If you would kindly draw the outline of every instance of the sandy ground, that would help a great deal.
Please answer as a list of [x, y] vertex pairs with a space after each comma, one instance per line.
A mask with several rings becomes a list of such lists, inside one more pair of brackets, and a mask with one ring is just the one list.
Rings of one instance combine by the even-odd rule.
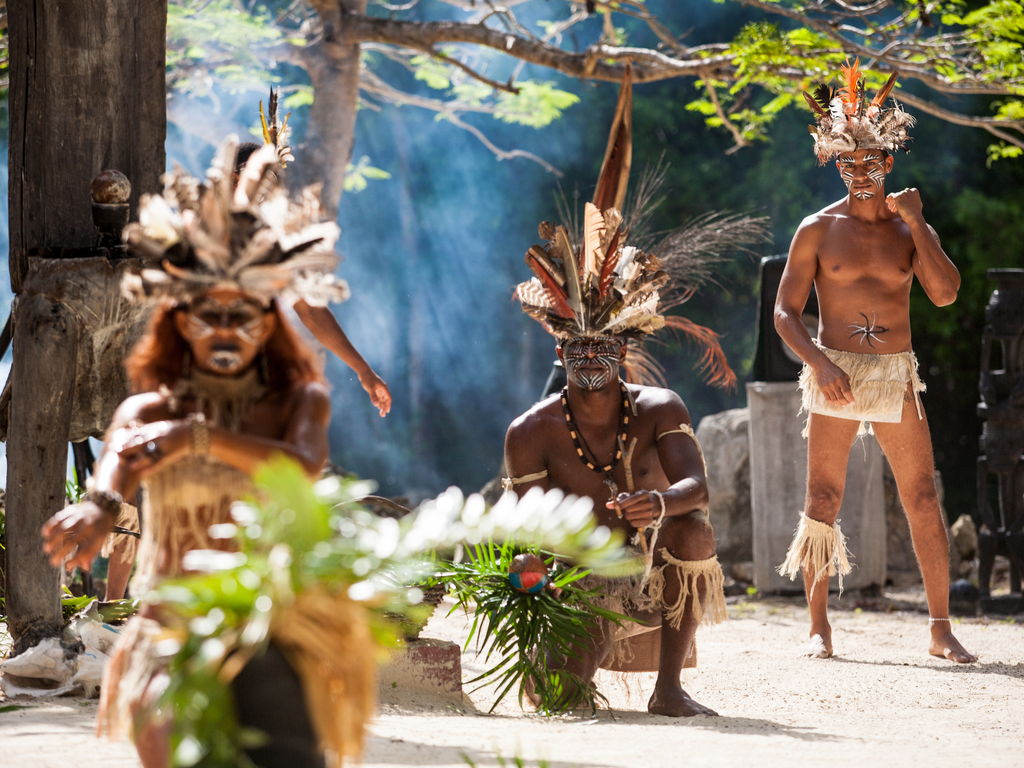
[[[366, 766], [466, 766], [520, 765], [556, 768], [575, 766], [830, 766], [1024, 766], [1024, 618], [957, 620], [954, 630], [963, 643], [981, 657], [975, 665], [959, 666], [927, 655], [927, 619], [919, 590], [859, 601], [847, 593], [832, 612], [836, 658], [826, 661], [803, 660], [797, 653], [807, 634], [807, 611], [799, 599], [733, 600], [728, 623], [698, 632], [700, 670], [684, 672], [684, 686], [699, 701], [716, 709], [721, 716], [678, 720], [647, 715], [645, 707], [655, 676], [630, 674], [628, 690], [618, 674], [602, 673], [598, 683], [612, 705], [594, 719], [541, 717], [520, 712], [514, 702], [503, 702], [492, 716], [488, 689], [458, 702], [389, 691], [371, 728], [363, 761]], [[97, 741], [92, 735], [95, 702], [66, 698], [0, 714], [0, 766], [59, 767], [136, 766], [131, 746]], [[424, 634], [458, 641], [465, 636], [465, 621], [459, 614], [446, 619], [439, 610]], [[462, 656], [465, 677], [482, 668], [472, 653]], [[0, 709], [14, 703], [0, 699]]]

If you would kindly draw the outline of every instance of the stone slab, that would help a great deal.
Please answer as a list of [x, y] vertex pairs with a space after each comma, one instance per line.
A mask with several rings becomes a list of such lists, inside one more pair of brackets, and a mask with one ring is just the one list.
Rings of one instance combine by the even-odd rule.
[[[754, 577], [754, 587], [763, 592], [802, 591], [802, 584], [780, 576], [775, 570], [784, 560], [805, 503], [807, 463], [807, 441], [800, 436], [807, 418], [800, 414], [800, 394], [795, 382], [751, 382], [746, 386], [750, 411], [750, 457]], [[844, 579], [844, 588], [855, 589], [884, 585], [886, 577], [886, 514], [883, 475], [883, 455], [874, 437], [868, 435], [855, 441], [849, 459], [844, 496], [838, 517], [852, 554], [853, 572]], [[831, 588], [838, 588], [834, 579]]]
[[461, 702], [463, 697], [462, 682], [461, 649], [455, 642], [431, 638], [422, 638], [408, 643], [392, 651], [389, 660], [379, 669], [379, 683], [382, 694], [388, 694], [413, 692], [432, 694], [436, 696]]

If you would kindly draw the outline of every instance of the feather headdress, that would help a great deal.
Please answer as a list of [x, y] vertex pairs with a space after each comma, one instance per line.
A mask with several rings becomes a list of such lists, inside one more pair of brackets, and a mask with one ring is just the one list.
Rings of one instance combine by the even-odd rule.
[[184, 302], [216, 286], [234, 287], [266, 304], [278, 295], [290, 303], [301, 298], [311, 305], [323, 306], [332, 301], [343, 301], [349, 297], [348, 285], [333, 274], [338, 261], [333, 248], [341, 231], [333, 221], [322, 221], [318, 187], [306, 188], [300, 202], [290, 200], [276, 172], [280, 166], [277, 148], [269, 144], [254, 153], [246, 164], [236, 189], [232, 187], [232, 176], [239, 139], [231, 135], [219, 148], [204, 184], [179, 168], [164, 177], [164, 195], [142, 195], [138, 222], [126, 226], [124, 236], [130, 250], [144, 262], [140, 273], [126, 276], [121, 290], [134, 300], [170, 297]]
[[259, 103], [259, 109], [263, 136], [265, 144], [273, 145], [277, 151], [278, 160], [283, 168], [288, 162], [294, 160], [288, 141], [291, 131], [287, 124], [290, 113], [286, 114], [282, 122], [278, 120], [278, 108], [279, 90], [271, 87], [268, 102], [267, 115], [264, 114], [262, 99]]
[[[562, 341], [578, 337], [613, 336], [638, 341], [667, 325], [682, 333], [706, 350], [704, 360], [711, 381], [728, 386], [736, 381], [719, 344], [717, 334], [682, 318], [665, 316], [666, 311], [686, 301], [710, 272], [710, 267], [725, 251], [767, 240], [766, 218], [713, 213], [695, 220], [653, 242], [654, 238], [644, 236], [645, 222], [659, 201], [655, 197], [665, 171], [659, 168], [643, 176], [628, 211], [623, 215], [631, 158], [631, 68], [627, 65], [604, 161], [593, 201], [585, 204], [581, 228], [542, 222], [537, 233], [548, 244], [531, 246], [524, 259], [535, 277], [516, 286], [516, 295], [526, 313], [543, 324], [550, 333]], [[640, 379], [657, 380], [658, 364], [635, 345], [631, 350], [634, 368]], [[627, 355], [627, 371], [632, 368]]]
[[824, 84], [817, 85], [813, 95], [803, 91], [803, 95], [816, 117], [816, 126], [807, 126], [815, 142], [815, 149], [819, 162], [823, 164], [837, 155], [863, 149], [883, 149], [893, 152], [899, 149], [906, 151], [906, 142], [910, 139], [907, 132], [915, 123], [915, 119], [894, 102], [892, 108], [884, 109], [884, 103], [900, 74], [895, 71], [869, 102], [866, 96], [865, 82], [859, 71], [859, 57], [851, 66], [848, 61], [842, 68], [844, 86], [838, 89]]

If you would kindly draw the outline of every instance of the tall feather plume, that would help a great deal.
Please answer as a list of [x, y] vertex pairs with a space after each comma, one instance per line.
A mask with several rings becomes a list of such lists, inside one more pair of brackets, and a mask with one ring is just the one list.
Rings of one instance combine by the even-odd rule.
[[617, 228], [607, 249], [598, 284], [599, 297], [603, 300], [607, 295], [614, 281], [614, 271], [618, 263], [619, 257], [619, 243], [621, 232], [621, 228]]
[[555, 264], [546, 251], [538, 245], [533, 245], [529, 250], [527, 254], [527, 262], [529, 265], [529, 257], [533, 257], [549, 274], [556, 282], [560, 287], [564, 287], [566, 280], [561, 268]]
[[614, 117], [604, 158], [592, 202], [600, 212], [613, 207], [621, 212], [624, 204], [628, 182], [632, 156], [632, 64], [627, 61]]
[[694, 344], [702, 351], [697, 366], [703, 369], [705, 381], [710, 385], [729, 390], [735, 389], [737, 380], [736, 375], [729, 365], [725, 354], [721, 347], [719, 334], [682, 316], [668, 316], [665, 321], [665, 326], [675, 331]]
[[828, 114], [826, 110], [822, 108], [812, 96], [805, 91], [801, 93], [812, 110], [812, 111], [821, 116]]
[[599, 209], [593, 204], [589, 202], [585, 204], [584, 217], [583, 260], [583, 274], [584, 288], [588, 289], [592, 282], [599, 282], [602, 263], [601, 242], [605, 233], [605, 224], [604, 217]]
[[821, 108], [823, 112], [827, 111], [832, 100], [836, 95], [833, 88], [832, 88], [826, 84], [821, 84], [814, 90], [814, 99]]
[[532, 253], [528, 252], [526, 256], [526, 262], [543, 286], [554, 311], [560, 316], [569, 318], [573, 317], [574, 313], [567, 300], [564, 292], [548, 271], [542, 266], [540, 262]]
[[857, 116], [860, 99], [859, 87], [861, 75], [859, 68], [859, 58], [858, 56], [852, 66], [847, 59], [845, 64], [841, 66], [844, 82], [844, 86], [840, 90], [840, 94], [843, 100], [844, 106], [844, 113], [849, 116]]
[[567, 230], [562, 226], [558, 226], [555, 231], [558, 254], [563, 263], [563, 270], [566, 280], [566, 291], [571, 309], [582, 319], [584, 314], [578, 264], [572, 245], [569, 240]]
[[651, 352], [640, 343], [630, 343], [627, 347], [627, 352], [622, 366], [625, 372], [626, 382], [648, 386], [668, 387], [664, 369], [657, 361]]
[[899, 71], [894, 71], [890, 76], [887, 81], [876, 93], [871, 102], [871, 106], [881, 108], [898, 79], [899, 75]]

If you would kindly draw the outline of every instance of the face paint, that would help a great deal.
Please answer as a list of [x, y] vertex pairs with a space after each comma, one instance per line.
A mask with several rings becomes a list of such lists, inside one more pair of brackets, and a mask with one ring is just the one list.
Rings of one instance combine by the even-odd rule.
[[873, 340], [882, 343], [888, 343], [884, 340], [879, 338], [879, 334], [887, 333], [890, 329], [877, 324], [875, 313], [873, 311], [871, 320], [869, 321], [865, 313], [861, 312], [860, 314], [863, 319], [863, 325], [853, 324], [847, 326], [853, 331], [848, 338], [860, 337], [858, 342], [862, 345], [866, 340], [870, 347], [874, 348]]
[[[853, 189], [854, 175], [854, 167], [858, 161], [852, 157], [843, 157], [839, 159], [841, 177], [853, 196], [859, 200], [866, 200], [875, 196], [876, 191], [867, 189]], [[861, 161], [866, 167], [866, 174], [878, 190], [883, 187], [886, 174], [883, 154], [870, 152], [865, 155]]]
[[245, 342], [259, 346], [253, 334], [257, 331], [263, 319], [264, 313], [262, 309], [250, 301], [238, 300], [226, 305], [204, 298], [192, 306], [186, 314], [189, 330], [194, 340], [206, 338], [213, 334], [218, 327], [230, 330]]
[[225, 345], [213, 349], [207, 358], [209, 365], [222, 372], [226, 373], [235, 370], [241, 366], [242, 360], [242, 354], [238, 349], [229, 345]]
[[614, 337], [577, 337], [562, 344], [563, 359], [568, 379], [585, 391], [597, 391], [618, 378], [622, 341]]

